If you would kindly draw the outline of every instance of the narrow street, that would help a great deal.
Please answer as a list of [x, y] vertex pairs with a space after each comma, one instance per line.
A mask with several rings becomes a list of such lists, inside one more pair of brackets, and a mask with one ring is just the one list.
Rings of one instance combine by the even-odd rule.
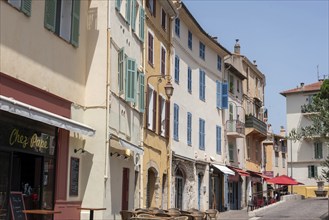
[[242, 220], [246, 219], [255, 220], [267, 220], [288, 219], [305, 220], [309, 220], [322, 219], [320, 220], [328, 219], [328, 198], [309, 198], [304, 200], [296, 200], [284, 202], [280, 204], [274, 205], [256, 213], [255, 217], [250, 217], [246, 214], [246, 210], [231, 211], [220, 213], [219, 219], [223, 220], [230, 219], [237, 219]]

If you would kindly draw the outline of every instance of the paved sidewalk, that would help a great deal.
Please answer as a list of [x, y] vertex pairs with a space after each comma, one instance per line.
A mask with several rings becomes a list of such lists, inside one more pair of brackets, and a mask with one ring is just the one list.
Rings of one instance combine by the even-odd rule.
[[233, 219], [234, 220], [248, 220], [249, 218], [248, 213], [246, 207], [245, 209], [239, 210], [230, 210], [225, 212], [221, 212], [219, 213], [219, 217], [216, 219], [223, 220], [229, 220]]

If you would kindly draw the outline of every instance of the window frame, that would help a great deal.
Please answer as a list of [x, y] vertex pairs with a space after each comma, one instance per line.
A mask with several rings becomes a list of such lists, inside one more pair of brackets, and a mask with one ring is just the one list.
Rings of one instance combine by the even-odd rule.
[[180, 20], [181, 19], [177, 18], [175, 20], [175, 33], [179, 38], [180, 36]]
[[167, 14], [163, 8], [161, 8], [161, 25], [164, 31], [167, 31], [167, 16], [168, 18]]
[[204, 43], [200, 41], [199, 44], [199, 57], [203, 60], [205, 60], [205, 44]]
[[173, 124], [173, 137], [174, 135], [173, 139], [176, 141], [179, 141], [179, 107], [175, 102], [174, 104], [174, 115], [173, 119], [174, 123]]
[[161, 44], [160, 49], [161, 47], [160, 52], [160, 72], [163, 76], [166, 75], [166, 60], [167, 52], [165, 47]]
[[175, 55], [175, 70], [174, 75], [175, 73], [174, 78], [176, 83], [179, 84], [179, 80], [180, 76], [179, 78], [180, 72], [180, 59], [178, 55]]
[[189, 112], [187, 114], [187, 144], [188, 146], [192, 146], [192, 114], [193, 113]]
[[148, 34], [148, 63], [152, 66], [154, 66], [154, 35], [149, 29]]
[[192, 70], [189, 66], [188, 68], [187, 81], [188, 81], [187, 84], [187, 89], [190, 94], [192, 94]]
[[201, 118], [199, 118], [199, 150], [203, 150], [204, 152], [205, 148], [205, 134], [206, 136], [205, 129], [205, 120]]
[[193, 36], [191, 31], [189, 29], [188, 31], [188, 47], [191, 51], [193, 47]]

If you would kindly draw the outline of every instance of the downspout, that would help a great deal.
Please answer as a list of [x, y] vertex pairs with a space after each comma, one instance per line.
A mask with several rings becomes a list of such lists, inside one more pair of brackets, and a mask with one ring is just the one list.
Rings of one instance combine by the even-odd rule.
[[110, 79], [109, 75], [110, 65], [110, 27], [109, 29], [110, 23], [109, 21], [110, 17], [110, 5], [109, 1], [106, 2], [108, 3], [107, 10], [107, 25], [106, 29], [107, 33], [106, 52], [107, 53], [106, 58], [106, 85], [106, 93], [105, 91], [106, 96], [105, 98], [106, 102], [106, 106], [105, 127], [105, 161], [104, 178], [104, 182], [106, 183], [108, 179], [108, 163], [109, 147], [110, 139], [108, 135], [109, 133], [109, 108], [110, 103], [109, 99], [110, 83]]

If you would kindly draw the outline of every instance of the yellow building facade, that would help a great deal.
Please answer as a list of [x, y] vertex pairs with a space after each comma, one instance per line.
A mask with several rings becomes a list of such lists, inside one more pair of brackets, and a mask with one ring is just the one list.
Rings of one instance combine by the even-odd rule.
[[169, 195], [170, 168], [169, 129], [170, 105], [169, 98], [166, 94], [165, 87], [171, 79], [170, 74], [171, 28], [172, 19], [177, 13], [175, 7], [171, 1], [157, 1], [147, 0], [145, 8], [146, 19], [145, 42], [145, 83], [146, 105], [144, 118], [145, 122], [143, 137], [144, 142], [143, 171], [143, 207], [152, 207], [167, 208], [170, 200]]

